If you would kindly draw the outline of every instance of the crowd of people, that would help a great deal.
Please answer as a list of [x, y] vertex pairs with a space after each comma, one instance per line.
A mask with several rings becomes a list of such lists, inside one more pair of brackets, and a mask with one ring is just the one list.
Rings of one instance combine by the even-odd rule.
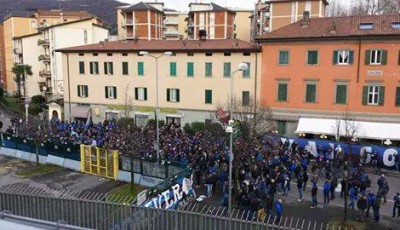
[[[239, 208], [248, 211], [252, 216], [263, 209], [267, 215], [273, 215], [278, 221], [283, 212], [283, 201], [281, 197], [288, 196], [289, 191], [293, 189], [297, 192], [297, 202], [303, 202], [308, 184], [310, 187], [311, 209], [320, 206], [328, 206], [331, 201], [336, 199], [335, 192], [340, 187], [340, 197], [348, 197], [348, 207], [353, 210], [356, 206], [359, 211], [361, 221], [373, 211], [373, 219], [379, 222], [380, 216], [381, 199], [386, 204], [389, 185], [383, 174], [377, 182], [379, 190], [374, 193], [370, 188], [372, 182], [365, 171], [366, 161], [349, 161], [341, 148], [318, 149], [318, 157], [314, 156], [294, 143], [285, 142], [278, 138], [272, 138], [266, 135], [261, 136], [251, 152], [239, 155], [241, 157], [235, 160], [235, 188], [229, 188], [229, 178], [228, 173], [230, 156], [228, 141], [224, 136], [211, 136], [203, 132], [198, 132], [193, 135], [185, 134], [179, 125], [171, 124], [160, 127], [160, 154], [164, 159], [190, 165], [193, 169], [196, 188], [206, 185], [206, 196], [210, 197], [217, 193], [222, 196], [222, 205], [228, 206], [228, 189], [234, 189], [235, 199]], [[122, 129], [116, 120], [107, 120], [103, 122], [95, 123], [91, 120], [83, 121], [64, 122], [52, 119], [45, 134], [46, 141], [52, 141], [96, 146], [101, 147], [106, 144], [110, 147], [122, 144], [115, 134]], [[13, 118], [7, 132], [16, 134], [25, 132], [37, 124], [26, 122], [21, 119]], [[155, 144], [144, 141], [140, 154], [145, 157], [156, 159]], [[397, 209], [400, 213], [400, 197], [398, 193], [394, 198], [393, 217]], [[155, 135], [154, 127], [146, 126], [147, 131]], [[323, 195], [323, 202], [318, 200], [318, 195], [321, 191]], [[322, 189], [317, 186], [319, 181], [324, 181]], [[375, 168], [376, 162], [374, 158], [372, 164]]]

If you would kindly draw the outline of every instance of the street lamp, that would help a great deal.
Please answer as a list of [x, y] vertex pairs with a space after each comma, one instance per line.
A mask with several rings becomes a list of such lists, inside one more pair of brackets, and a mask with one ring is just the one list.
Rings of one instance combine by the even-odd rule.
[[156, 62], [156, 109], [155, 113], [156, 131], [156, 145], [157, 159], [159, 163], [160, 161], [160, 151], [159, 132], [159, 124], [158, 120], [159, 108], [159, 96], [158, 89], [159, 79], [158, 62], [159, 58], [163, 57], [164, 56], [171, 56], [173, 55], [172, 52], [163, 52], [165, 53], [157, 56], [153, 55], [146, 51], [141, 51], [140, 50], [139, 55], [144, 56], [148, 56], [154, 58]]
[[233, 105], [234, 101], [233, 82], [234, 84], [233, 78], [235, 73], [240, 71], [244, 71], [248, 70], [248, 64], [244, 63], [240, 63], [237, 70], [233, 71], [230, 76], [231, 80], [230, 95], [230, 116], [229, 127], [227, 128], [227, 132], [230, 133], [230, 146], [229, 167], [229, 186], [228, 215], [230, 215], [232, 206], [232, 172], [233, 152], [233, 131], [234, 133], [233, 126], [234, 123], [233, 118]]

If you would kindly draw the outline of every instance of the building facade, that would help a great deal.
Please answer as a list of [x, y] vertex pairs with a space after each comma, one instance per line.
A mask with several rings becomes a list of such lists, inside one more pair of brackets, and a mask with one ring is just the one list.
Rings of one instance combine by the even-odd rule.
[[252, 17], [252, 30], [251, 34], [254, 39], [257, 37], [275, 30], [295, 22], [301, 19], [305, 11], [309, 12], [310, 17], [313, 18], [324, 17], [326, 12], [326, 7], [328, 4], [327, 0], [295, 0], [291, 1], [285, 0], [272, 0], [262, 1], [260, 0], [256, 3], [254, 13]]
[[64, 91], [62, 65], [62, 54], [54, 52], [57, 49], [87, 44], [98, 43], [108, 38], [108, 30], [96, 24], [97, 18], [88, 18], [79, 20], [63, 23], [41, 28], [38, 33], [23, 36], [14, 38], [14, 46], [17, 51], [14, 58], [16, 64], [26, 64], [32, 66], [33, 75], [26, 78], [25, 88], [27, 97], [31, 97], [37, 95], [43, 95], [49, 100], [54, 100], [63, 98]]
[[235, 23], [235, 12], [227, 8], [225, 8], [213, 3], [190, 3], [188, 8], [190, 8], [187, 21], [188, 33], [188, 39], [200, 39], [203, 37], [206, 39], [230, 39], [234, 38]]
[[150, 3], [139, 2], [139, 3], [133, 5], [127, 6], [117, 7], [117, 13], [118, 35], [119, 39], [137, 39], [158, 40], [163, 39], [164, 33], [163, 34], [164, 18], [164, 4], [156, 2]]
[[318, 18], [304, 19], [263, 36], [258, 41], [262, 43], [262, 53], [263, 62], [262, 66], [261, 97], [262, 104], [271, 106], [277, 119], [280, 133], [292, 135], [302, 117], [334, 119], [346, 119], [345, 115], [359, 121], [376, 122], [391, 122], [400, 123], [400, 39], [400, 15], [343, 17], [331, 18]]
[[[52, 25], [85, 18], [92, 18], [94, 16], [84, 11], [71, 11], [49, 10], [39, 10], [34, 12], [12, 12], [5, 16], [3, 24], [4, 53], [3, 64], [5, 68], [3, 72], [4, 80], [6, 88], [9, 92], [13, 92], [17, 89], [16, 84], [13, 80], [14, 76], [11, 70], [15, 62], [14, 58], [16, 54], [21, 55], [21, 50], [15, 49], [13, 38], [35, 33], [40, 29]], [[97, 24], [103, 24], [99, 19]]]
[[[203, 41], [187, 40], [173, 40], [151, 41], [144, 40], [108, 42], [102, 45], [97, 44], [59, 50], [63, 53], [64, 84], [69, 86], [65, 88], [64, 101], [65, 119], [84, 118], [91, 116], [94, 121], [123, 117], [126, 111], [127, 105], [134, 105], [134, 110], [129, 112], [138, 124], [153, 118], [156, 105], [157, 92], [156, 81], [158, 73], [158, 94], [161, 119], [169, 123], [174, 122], [182, 125], [195, 121], [215, 121], [215, 113], [218, 107], [227, 103], [230, 95], [230, 77], [240, 63], [247, 62], [250, 68], [244, 72], [235, 72], [234, 77], [234, 89], [235, 97], [242, 103], [248, 103], [252, 99], [257, 100], [259, 90], [260, 60], [260, 50], [257, 46], [238, 40], [207, 40]], [[151, 54], [146, 56], [138, 55], [142, 50]], [[172, 52], [172, 56], [166, 56], [164, 52]]]
[[166, 9], [164, 10], [165, 18], [163, 22], [163, 38], [169, 40], [175, 40], [188, 37], [187, 36], [186, 31], [187, 26], [186, 23], [187, 13], [185, 13], [173, 10]]

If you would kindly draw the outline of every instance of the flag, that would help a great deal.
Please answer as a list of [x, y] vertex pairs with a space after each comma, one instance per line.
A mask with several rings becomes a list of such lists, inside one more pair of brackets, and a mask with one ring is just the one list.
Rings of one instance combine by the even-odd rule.
[[218, 121], [225, 125], [227, 125], [228, 124], [230, 119], [230, 115], [223, 110], [223, 108], [219, 107], [221, 108], [218, 108], [215, 114], [217, 119], [218, 119]]

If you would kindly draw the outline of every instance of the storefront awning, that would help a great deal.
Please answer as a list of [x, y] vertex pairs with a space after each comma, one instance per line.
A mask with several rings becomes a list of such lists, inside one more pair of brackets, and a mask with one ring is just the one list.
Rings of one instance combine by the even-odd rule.
[[365, 139], [386, 140], [400, 140], [400, 123], [391, 123], [369, 122], [360, 121], [342, 120], [328, 119], [306, 118], [300, 118], [296, 133], [314, 134], [318, 135], [322, 134], [335, 136], [339, 133], [340, 136], [345, 136]]
[[91, 108], [92, 107], [77, 106], [73, 106], [75, 107], [72, 107], [71, 113], [71, 117], [76, 118], [88, 118]]

